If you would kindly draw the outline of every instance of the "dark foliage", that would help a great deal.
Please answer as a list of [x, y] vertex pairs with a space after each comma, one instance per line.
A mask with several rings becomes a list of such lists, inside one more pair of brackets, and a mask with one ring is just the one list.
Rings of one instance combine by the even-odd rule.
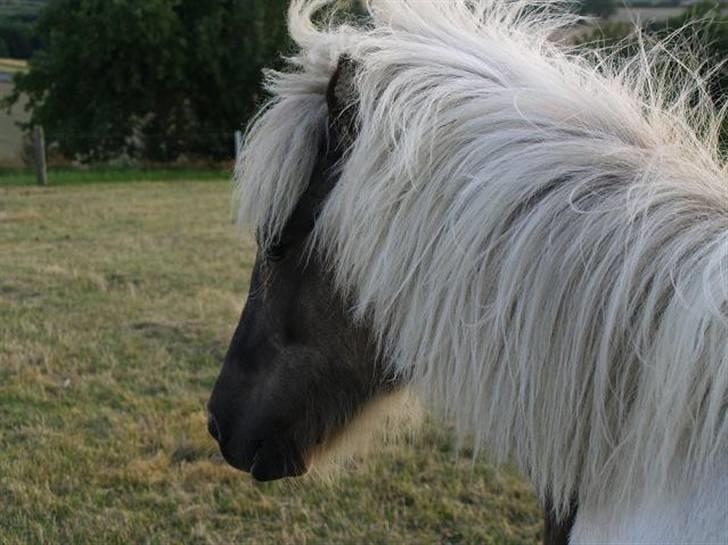
[[23, 2], [6, 0], [5, 2], [0, 1], [0, 57], [8, 57], [18, 59], [28, 59], [41, 44], [39, 39], [33, 34], [33, 28], [39, 13], [45, 2], [28, 0]]
[[284, 13], [286, 0], [116, 0], [50, 0], [38, 21], [37, 32], [45, 47], [32, 55], [29, 72], [16, 76], [16, 91], [7, 104], [14, 103], [22, 93], [28, 96], [31, 115], [29, 126], [39, 124], [45, 127], [47, 141], [65, 155], [88, 161], [104, 160], [122, 155], [157, 161], [169, 161], [184, 157], [228, 158], [233, 154], [232, 133], [244, 125], [260, 99], [261, 68], [275, 63], [287, 46]]
[[[720, 5], [714, 2], [706, 2], [688, 8], [683, 14], [661, 21], [655, 21], [647, 24], [644, 30], [647, 36], [658, 40], [672, 38], [679, 34], [678, 40], [685, 40], [684, 46], [697, 53], [705, 65], [704, 69], [710, 74], [709, 83], [709, 92], [716, 106], [720, 109], [728, 100], [728, 31], [728, 15], [720, 11]], [[580, 44], [598, 47], [608, 47], [619, 45], [625, 56], [634, 53], [636, 45], [633, 39], [633, 26], [623, 23], [607, 23], [597, 30], [579, 40]], [[723, 126], [723, 138], [724, 148], [728, 149], [728, 119]]]
[[615, 0], [582, 0], [580, 3], [580, 13], [587, 15], [591, 15], [606, 18], [610, 16], [616, 12], [617, 6]]

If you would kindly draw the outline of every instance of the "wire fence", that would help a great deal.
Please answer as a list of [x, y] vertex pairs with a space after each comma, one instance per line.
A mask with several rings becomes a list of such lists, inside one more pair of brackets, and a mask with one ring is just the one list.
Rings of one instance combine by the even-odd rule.
[[[50, 140], [40, 127], [36, 127], [32, 133], [24, 135], [20, 141], [5, 134], [0, 134], [0, 148], [8, 149], [17, 148], [15, 159], [0, 157], [0, 186], [13, 185], [29, 185], [35, 182], [39, 185], [77, 183], [85, 180], [102, 181], [148, 180], [188, 178], [197, 179], [221, 179], [230, 177], [242, 143], [243, 134], [240, 130], [232, 132], [214, 131], [187, 133], [187, 135], [201, 140], [213, 138], [229, 141], [229, 157], [225, 160], [200, 155], [179, 157], [172, 161], [152, 161], [123, 154], [94, 164], [56, 154], [53, 144], [63, 138], [95, 139], [99, 136], [95, 134], [72, 132], [55, 133]], [[167, 133], [153, 133], [150, 137], [169, 138]], [[109, 138], [109, 133], [105, 133], [104, 137]], [[51, 142], [50, 147], [45, 144]]]
[[[67, 131], [45, 131], [46, 154], [51, 165], [85, 162], [84, 153], [80, 152], [75, 156], [66, 152], [71, 147], [88, 150], [87, 157], [105, 156], [104, 162], [115, 163], [126, 163], [155, 162], [153, 150], [157, 150], [157, 155], [164, 155], [165, 151], [174, 156], [169, 159], [156, 159], [156, 162], [192, 162], [209, 161], [216, 162], [235, 160], [242, 141], [242, 130], [235, 131], [197, 131], [166, 133], [156, 132], [135, 134], [131, 136], [127, 133], [102, 131], [92, 133]], [[0, 132], [0, 168], [5, 163], [17, 165], [22, 163], [27, 164], [37, 152], [33, 150], [32, 132], [16, 129], [9, 130], [6, 125], [6, 130]], [[97, 141], [101, 144], [97, 147], [92, 144]], [[114, 152], [105, 151], [112, 148], [118, 150]], [[104, 153], [96, 153], [98, 148]], [[214, 148], [213, 152], [207, 151]]]

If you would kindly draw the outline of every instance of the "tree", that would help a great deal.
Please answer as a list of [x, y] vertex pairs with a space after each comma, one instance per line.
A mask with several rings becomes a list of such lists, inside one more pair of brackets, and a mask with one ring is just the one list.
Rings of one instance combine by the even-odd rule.
[[40, 47], [40, 41], [33, 36], [32, 28], [36, 21], [43, 3], [33, 2], [22, 2], [5, 0], [4, 2], [0, 1], [0, 40], [5, 46], [0, 45], [0, 56], [21, 59], [28, 59], [34, 51]]
[[39, 47], [38, 40], [33, 38], [31, 25], [20, 21], [0, 19], [0, 40], [5, 44], [6, 52], [5, 56], [20, 59], [26, 59], [30, 57], [33, 51]]
[[39, 18], [37, 33], [45, 47], [33, 54], [28, 73], [16, 75], [15, 92], [4, 105], [13, 105], [23, 94], [27, 95], [31, 118], [28, 126], [44, 125], [48, 142], [57, 146], [61, 153], [88, 161], [99, 161], [126, 154], [132, 157], [162, 161], [174, 160], [182, 156], [203, 156], [221, 159], [232, 155], [231, 134], [244, 124], [260, 100], [261, 68], [274, 64], [286, 47], [285, 0], [51, 0]]

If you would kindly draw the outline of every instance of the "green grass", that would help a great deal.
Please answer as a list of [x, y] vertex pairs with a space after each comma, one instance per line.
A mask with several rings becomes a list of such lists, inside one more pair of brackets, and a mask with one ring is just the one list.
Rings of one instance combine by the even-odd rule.
[[496, 469], [483, 460], [472, 463], [468, 453], [454, 454], [448, 432], [430, 424], [411, 442], [387, 448], [344, 475], [333, 485], [309, 480], [258, 484], [224, 464], [206, 431], [204, 406], [244, 300], [254, 249], [252, 240], [237, 238], [229, 219], [229, 183], [177, 181], [127, 184], [84, 184], [45, 188], [0, 186], [0, 513], [0, 542], [4, 545], [53, 544], [387, 544], [535, 544], [541, 536], [541, 517], [528, 485], [511, 469]]
[[[48, 173], [49, 185], [58, 186], [104, 183], [156, 181], [192, 180], [196, 181], [229, 179], [233, 171], [220, 168], [191, 168], [187, 167], [169, 168], [112, 168], [108, 167], [68, 168], [49, 168]], [[29, 186], [36, 185], [37, 181], [35, 171], [31, 169], [9, 168], [0, 168], [0, 186]]]

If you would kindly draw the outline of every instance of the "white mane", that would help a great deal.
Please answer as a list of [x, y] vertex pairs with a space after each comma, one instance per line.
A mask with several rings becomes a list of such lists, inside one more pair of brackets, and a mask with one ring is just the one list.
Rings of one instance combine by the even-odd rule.
[[426, 399], [456, 420], [460, 434], [471, 434], [500, 459], [515, 458], [542, 494], [564, 510], [574, 494], [595, 503], [627, 500], [645, 490], [666, 491], [703, 474], [728, 447], [728, 174], [717, 148], [719, 121], [696, 76], [665, 68], [657, 49], [643, 51], [624, 65], [602, 60], [599, 66], [548, 38], [575, 19], [554, 3], [515, 0], [373, 1], [369, 26], [314, 26], [310, 19], [328, 0], [295, 0], [290, 11], [290, 33], [300, 47], [292, 73], [272, 73], [268, 86], [275, 98], [250, 129], [237, 170], [240, 221], [255, 226], [265, 242], [279, 232], [306, 185], [326, 126], [325, 89], [342, 52], [357, 61], [359, 133], [313, 235], [335, 274], [337, 286], [355, 297], [357, 316], [369, 320], [393, 365], [409, 374]]

